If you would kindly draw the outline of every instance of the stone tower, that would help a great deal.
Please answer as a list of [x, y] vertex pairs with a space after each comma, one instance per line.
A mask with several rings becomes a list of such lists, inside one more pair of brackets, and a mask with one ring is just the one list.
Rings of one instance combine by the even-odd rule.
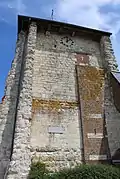
[[29, 172], [31, 161], [35, 161], [39, 160], [47, 164], [48, 168], [55, 170], [66, 167], [72, 167], [78, 164], [85, 163], [107, 163], [112, 162], [114, 153], [120, 148], [120, 105], [115, 94], [119, 95], [119, 90], [115, 93], [115, 89], [119, 89], [119, 84], [116, 76], [119, 75], [110, 39], [111, 33], [91, 29], [64, 23], [42, 19], [32, 18], [33, 17], [18, 16], [18, 39], [17, 39], [15, 56], [6, 82], [5, 95], [0, 106], [0, 179], [6, 178], [9, 179], [26, 179]]

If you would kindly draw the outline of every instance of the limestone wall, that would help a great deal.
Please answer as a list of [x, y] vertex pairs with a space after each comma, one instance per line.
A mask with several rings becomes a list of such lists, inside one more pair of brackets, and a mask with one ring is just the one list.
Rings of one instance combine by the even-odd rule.
[[[68, 35], [62, 35], [51, 33], [52, 34], [47, 34], [40, 32], [38, 32], [37, 37], [37, 43], [36, 50], [41, 51], [54, 51], [58, 53], [64, 52], [63, 53], [67, 52], [74, 53], [86, 53], [92, 55], [97, 58], [97, 59], [99, 66], [102, 66], [101, 62], [100, 51], [100, 47], [99, 42], [90, 39], [92, 38], [85, 36], [79, 36], [72, 37]], [[65, 42], [68, 41], [67, 43]]]
[[[102, 62], [100, 54], [99, 43], [95, 41], [89, 40], [89, 38], [77, 37], [68, 37], [73, 40], [73, 45], [69, 46], [63, 45], [61, 39], [67, 36], [53, 34], [48, 36], [42, 33], [38, 33], [37, 38], [37, 44], [35, 53], [35, 57], [33, 71], [33, 84], [32, 88], [33, 102], [33, 112], [31, 132], [31, 144], [32, 154], [33, 158], [37, 160], [40, 156], [40, 159], [48, 164], [49, 168], [56, 170], [62, 167], [67, 167], [75, 165], [83, 161], [82, 153], [83, 147], [82, 140], [81, 127], [80, 114], [78, 102], [78, 96], [76, 76], [76, 71], [75, 67], [77, 63], [84, 65], [83, 61], [88, 65], [98, 67], [102, 67]], [[56, 127], [58, 131], [49, 132], [49, 128]], [[65, 130], [61, 133], [59, 133], [59, 130]], [[49, 160], [49, 156], [51, 156], [51, 160]], [[35, 99], [38, 102], [34, 103]]]
[[[61, 168], [61, 163], [63, 167], [64, 166], [69, 166], [74, 162], [75, 163], [83, 159], [82, 154], [83, 150], [82, 129], [81, 125], [80, 112], [77, 104], [76, 108], [68, 109], [71, 107], [66, 108], [66, 102], [74, 103], [78, 104], [78, 96], [76, 76], [76, 71], [75, 66], [78, 65], [93, 66], [99, 68], [104, 68], [106, 76], [105, 81], [105, 88], [103, 88], [104, 93], [103, 112], [105, 108], [105, 115], [104, 117], [106, 125], [101, 122], [101, 128], [107, 127], [109, 145], [107, 145], [107, 150], [111, 152], [111, 156], [118, 149], [120, 145], [119, 140], [119, 133], [115, 131], [119, 131], [119, 113], [116, 109], [113, 102], [112, 97], [109, 80], [109, 73], [111, 70], [115, 70], [117, 66], [109, 37], [104, 37], [101, 39], [101, 43], [91, 40], [87, 37], [73, 37], [47, 33], [47, 34], [38, 32], [37, 37], [37, 43], [35, 53], [35, 57], [33, 71], [33, 84], [32, 88], [33, 104], [33, 114], [31, 132], [31, 142], [32, 156], [37, 159], [41, 156], [41, 160], [46, 161], [51, 167], [56, 169]], [[57, 130], [57, 132], [49, 133], [49, 127], [58, 127], [58, 130], [62, 130], [61, 128], [66, 129], [61, 135]], [[66, 156], [65, 151], [69, 151], [69, 155], [74, 156], [74, 160], [78, 155], [78, 161], [70, 160], [66, 157], [63, 161], [62, 155]], [[63, 103], [63, 106], [59, 106], [57, 110], [53, 103]], [[72, 44], [66, 44], [64, 38], [67, 39], [67, 38], [72, 40]], [[55, 156], [52, 164], [49, 160], [49, 156]], [[75, 156], [71, 153], [74, 148], [76, 151]], [[76, 127], [76, 134], [73, 132], [71, 126], [75, 129]], [[76, 142], [72, 142], [73, 146], [70, 145], [70, 140]], [[52, 104], [54, 107], [51, 111], [51, 106]], [[69, 134], [72, 138], [69, 140]], [[37, 100], [36, 104], [33, 102]], [[56, 161], [58, 165], [55, 164], [55, 160]], [[55, 159], [59, 157], [59, 160]], [[72, 112], [72, 118], [71, 115], [71, 110]], [[70, 135], [72, 133], [75, 135]]]
[[[37, 38], [37, 45], [35, 53], [34, 69], [33, 80], [33, 97], [36, 97], [44, 99], [48, 99], [71, 100], [75, 101], [76, 99], [76, 91], [75, 87], [76, 85], [75, 78], [76, 80], [75, 73], [75, 64], [77, 60], [76, 56], [80, 53], [84, 53], [88, 55], [89, 57], [89, 64], [92, 66], [102, 67], [102, 61], [100, 55], [99, 43], [88, 39], [84, 39], [83, 37], [79, 38], [77, 37], [69, 38], [73, 40], [74, 44], [73, 46], [67, 47], [66, 46], [61, 44], [61, 39], [67, 36], [53, 35], [47, 36], [41, 33], [38, 33]], [[56, 48], [54, 47], [56, 44]]]
[[[77, 164], [81, 163], [82, 158], [81, 155], [81, 147], [82, 149], [81, 137], [80, 132], [81, 134], [79, 123], [78, 109], [77, 107], [71, 108], [66, 106], [66, 108], [62, 109], [61, 108], [57, 110], [55, 109], [50, 109], [46, 108], [35, 111], [35, 114], [33, 115], [32, 124], [32, 129], [31, 133], [32, 137], [31, 139], [32, 147], [32, 153], [33, 157], [40, 159], [40, 160], [45, 162], [49, 168], [53, 170], [57, 170], [64, 167], [71, 167], [76, 165]], [[53, 131], [56, 130], [55, 132]]]

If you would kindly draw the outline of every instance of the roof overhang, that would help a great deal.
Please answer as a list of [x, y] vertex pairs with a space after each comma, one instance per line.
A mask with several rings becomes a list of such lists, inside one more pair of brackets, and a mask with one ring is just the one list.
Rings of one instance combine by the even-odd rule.
[[18, 15], [18, 33], [22, 30], [26, 30], [28, 29], [28, 25], [29, 25], [31, 21], [36, 22], [39, 27], [42, 28], [40, 27], [44, 28], [45, 31], [50, 30], [54, 32], [54, 31], [57, 32], [69, 33], [67, 34], [71, 33], [71, 35], [77, 35], [77, 36], [81, 35], [85, 34], [83, 35], [89, 36], [87, 35], [94, 37], [98, 39], [102, 37], [103, 36], [108, 36], [112, 35], [112, 33], [99, 30], [89, 28], [76, 25], [60, 22], [52, 20], [42, 19], [34, 17], [30, 17], [21, 15]]

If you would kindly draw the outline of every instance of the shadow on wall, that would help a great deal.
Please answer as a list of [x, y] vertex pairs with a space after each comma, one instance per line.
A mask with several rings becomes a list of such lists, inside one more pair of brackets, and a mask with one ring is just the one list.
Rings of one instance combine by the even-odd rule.
[[[114, 104], [117, 110], [117, 112], [119, 112], [120, 114], [120, 72], [112, 72], [110, 78], [110, 80], [112, 88], [113, 96]], [[112, 160], [113, 164], [120, 164], [120, 148], [118, 148], [114, 153], [112, 157]]]
[[76, 100], [78, 104], [78, 116], [79, 130], [80, 142], [81, 156], [81, 160], [84, 164], [85, 163], [85, 159], [84, 148], [84, 140], [83, 129], [82, 114], [82, 110], [81, 112], [82, 108], [80, 99], [80, 95], [79, 88], [80, 88], [79, 83], [78, 68], [77, 64], [75, 64], [75, 70], [74, 74], [75, 84], [75, 90]]
[[[120, 148], [118, 148], [115, 152], [113, 156], [112, 155], [112, 159], [113, 163], [119, 163], [120, 165]], [[119, 162], [116, 162], [117, 161]]]
[[115, 72], [117, 73], [113, 72], [110, 74], [110, 80], [112, 88], [114, 103], [114, 104], [117, 110], [120, 112], [120, 99], [119, 101], [120, 97], [120, 72]]
[[[106, 81], [106, 85], [105, 94], [106, 103], [107, 103], [105, 107], [106, 112], [104, 113], [106, 114], [107, 130], [109, 135], [107, 136], [109, 137], [108, 139], [110, 147], [111, 155], [112, 153], [111, 160], [112, 158], [112, 163], [114, 163], [113, 160], [119, 160], [115, 163], [118, 163], [120, 158], [119, 147], [120, 149], [120, 99], [119, 101], [120, 93], [120, 83], [119, 81], [120, 73], [118, 72], [115, 73], [112, 73], [111, 72], [109, 81], [107, 79]], [[109, 83], [108, 85], [108, 81]], [[119, 155], [118, 154], [119, 152]]]
[[106, 164], [111, 164], [111, 157], [109, 145], [108, 138], [107, 130], [106, 125], [105, 112], [104, 112], [103, 127], [103, 139], [101, 141], [101, 145], [99, 155], [107, 155], [107, 161], [105, 160], [101, 160], [100, 163], [103, 164], [108, 163]]

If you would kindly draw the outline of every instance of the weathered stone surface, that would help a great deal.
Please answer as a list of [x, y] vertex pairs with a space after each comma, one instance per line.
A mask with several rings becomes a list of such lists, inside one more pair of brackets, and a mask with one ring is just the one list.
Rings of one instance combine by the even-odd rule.
[[110, 37], [104, 36], [101, 38], [100, 46], [101, 44], [101, 54], [103, 58], [102, 58], [103, 60], [104, 68], [108, 69], [106, 70], [109, 71], [118, 71], [118, 67], [115, 57], [114, 52], [112, 47], [112, 43], [111, 42]]
[[16, 46], [16, 52], [14, 60], [13, 60], [11, 69], [8, 75], [8, 77], [6, 81], [5, 96], [4, 102], [3, 102], [2, 106], [2, 110], [0, 114], [0, 179], [3, 179], [3, 177], [7, 169], [7, 167], [9, 164], [12, 147], [12, 142], [13, 132], [15, 117], [17, 101], [18, 96], [19, 82], [21, 68], [22, 56], [24, 47], [25, 37], [25, 33], [23, 32], [21, 32], [18, 37], [17, 43]]
[[[75, 45], [71, 48], [70, 49], [65, 47], [59, 43], [62, 36], [58, 35], [54, 35], [50, 35], [48, 39], [44, 34], [40, 33], [38, 33], [37, 38], [37, 47], [35, 53], [35, 58], [33, 70], [34, 70], [33, 75], [33, 97], [37, 97], [43, 99], [52, 99], [74, 101], [76, 100], [76, 85], [75, 66], [77, 61], [77, 57], [76, 56], [81, 53], [89, 53], [88, 58], [89, 56], [90, 62], [89, 60], [89, 65], [92, 66], [102, 67], [101, 58], [100, 54], [99, 43], [89, 40], [82, 38], [73, 38], [74, 42], [75, 40]], [[53, 43], [55, 43], [53, 40], [55, 37], [58, 43], [56, 49], [54, 49]]]
[[[58, 170], [59, 168], [60, 170], [60, 164], [56, 158], [60, 157], [61, 156], [62, 157], [61, 161], [63, 164], [62, 168], [65, 166], [70, 165], [69, 159], [67, 158], [66, 153], [70, 156], [71, 154], [69, 153], [72, 153], [71, 159], [70, 161], [74, 163], [74, 161], [79, 162], [81, 163], [82, 157], [81, 155], [82, 151], [81, 133], [80, 129], [81, 127], [79, 124], [78, 108], [74, 107], [76, 108], [70, 109], [64, 109], [64, 111], [61, 109], [60, 111], [53, 109], [55, 110], [46, 110], [48, 109], [41, 110], [41, 109], [35, 112], [33, 112], [32, 124], [31, 129], [31, 145], [32, 151], [31, 153], [34, 159], [37, 154], [37, 160], [38, 160], [40, 156], [40, 160], [45, 162], [50, 164], [49, 164], [49, 168]], [[64, 128], [64, 132], [62, 133], [52, 133], [54, 132], [49, 133], [49, 129], [50, 125], [52, 127], [60, 127]], [[51, 163], [49, 160], [49, 158], [55, 155], [53, 163], [57, 162], [58, 163], [53, 165], [55, 166], [51, 166]], [[72, 152], [74, 150], [77, 152]]]
[[67, 147], [65, 151], [64, 148], [60, 150], [52, 152], [50, 152], [49, 148], [48, 151], [38, 152], [34, 151], [32, 154], [32, 161], [34, 162], [41, 161], [46, 164], [47, 168], [51, 171], [59, 171], [60, 169], [74, 167], [77, 165], [81, 164], [82, 162], [81, 163], [81, 158], [82, 154], [80, 149], [78, 148], [79, 149], [71, 148], [69, 147], [68, 149]]
[[33, 91], [33, 97], [42, 99], [46, 100], [45, 99], [53, 100], [52, 99], [56, 100], [71, 101], [76, 101], [76, 95], [75, 88], [76, 84], [75, 79], [75, 61], [74, 54], [71, 54], [71, 57], [67, 52], [65, 53], [61, 53], [45, 51], [40, 51], [36, 50], [35, 53], [35, 58], [33, 72], [33, 87], [32, 85]]
[[[101, 58], [100, 51], [99, 42], [92, 40], [89, 38], [88, 38], [81, 36], [76, 36], [72, 37], [68, 35], [67, 36], [68, 37], [74, 41], [74, 44], [71, 46], [67, 46], [67, 47], [61, 43], [61, 39], [66, 36], [65, 35], [56, 34], [52, 33], [48, 36], [47, 36], [43, 33], [41, 32], [37, 34], [37, 50], [48, 51], [48, 52], [52, 50], [52, 51], [60, 53], [65, 53], [63, 52], [72, 53], [76, 53], [76, 54], [80, 53], [84, 53], [90, 55], [96, 56], [99, 62], [99, 66], [101, 63]], [[56, 48], [55, 46], [56, 44]]]
[[109, 145], [111, 153], [111, 157], [115, 153], [118, 148], [120, 148], [120, 139], [119, 141], [120, 135], [120, 114], [117, 110], [114, 104], [112, 91], [110, 83], [110, 74], [108, 74], [112, 71], [118, 71], [118, 66], [115, 59], [114, 52], [112, 48], [112, 46], [111, 41], [109, 37], [103, 37], [100, 44], [101, 46], [101, 54], [103, 57], [103, 61], [104, 67], [107, 71], [107, 73], [105, 81], [105, 88], [104, 92], [105, 100], [105, 112], [106, 124], [107, 128], [108, 136]]
[[14, 144], [13, 149], [12, 159], [10, 163], [10, 166], [7, 178], [10, 179], [26, 179], [28, 175], [31, 161], [30, 148], [30, 120], [31, 116], [32, 96], [32, 74], [33, 68], [34, 54], [36, 43], [36, 35], [37, 29], [36, 25], [32, 23], [30, 26], [28, 36], [27, 43], [25, 51], [24, 61], [24, 65], [22, 71], [21, 80], [20, 93], [17, 111], [16, 124], [14, 140]]
[[[62, 102], [62, 101], [70, 104], [78, 102], [78, 97], [76, 77], [76, 71], [75, 66], [77, 62], [80, 58], [84, 56], [84, 64], [97, 67], [102, 66], [99, 45], [99, 43], [82, 37], [79, 38], [75, 37], [73, 38], [74, 44], [72, 47], [66, 47], [61, 44], [60, 39], [64, 36], [54, 34], [47, 36], [42, 33], [37, 33], [37, 45], [35, 53], [35, 57], [33, 70], [33, 83], [32, 90], [33, 98], [40, 100], [43, 104], [39, 105], [39, 110], [35, 110], [35, 106], [34, 106], [31, 130], [31, 148], [35, 150], [36, 148], [36, 156], [44, 156], [44, 152], [40, 150], [44, 148], [48, 149], [47, 153], [50, 152], [49, 156], [54, 155], [55, 152], [50, 149], [52, 147], [58, 149], [58, 155], [62, 156], [66, 155], [66, 151], [68, 148], [68, 152], [73, 160], [70, 161], [74, 163], [74, 156], [78, 162], [82, 162], [82, 149], [83, 149], [81, 136], [81, 126], [78, 105], [77, 107], [73, 105], [68, 107], [64, 107], [64, 105], [57, 105], [55, 110], [51, 110], [46, 108], [46, 103], [47, 99], [50, 103], [53, 101]], [[63, 134], [50, 134], [48, 130], [49, 126], [58, 126], [64, 127], [65, 131]], [[62, 162], [61, 169], [65, 166], [70, 166], [69, 160], [66, 157], [65, 162]], [[58, 163], [53, 167], [52, 162], [49, 166], [49, 168], [54, 169], [58, 169], [61, 162], [55, 161]], [[75, 157], [73, 153], [71, 153], [72, 149], [76, 150]], [[56, 49], [54, 46], [55, 41], [52, 39], [56, 39]], [[48, 163], [48, 158], [45, 162]]]
[[93, 156], [93, 160], [97, 161], [99, 158], [98, 156], [96, 160], [93, 155], [97, 156], [106, 155], [106, 160], [109, 159], [109, 154], [110, 156], [109, 150], [108, 141], [105, 135], [107, 135], [105, 130], [104, 113], [104, 109], [103, 111], [104, 105], [104, 89], [105, 77], [105, 73], [103, 69], [87, 66], [86, 67], [80, 66], [78, 66], [77, 69], [79, 88], [80, 100], [82, 109], [81, 112], [81, 116], [83, 131], [84, 149], [84, 153], [85, 161], [89, 163], [89, 160], [92, 160], [92, 157], [89, 156]]

